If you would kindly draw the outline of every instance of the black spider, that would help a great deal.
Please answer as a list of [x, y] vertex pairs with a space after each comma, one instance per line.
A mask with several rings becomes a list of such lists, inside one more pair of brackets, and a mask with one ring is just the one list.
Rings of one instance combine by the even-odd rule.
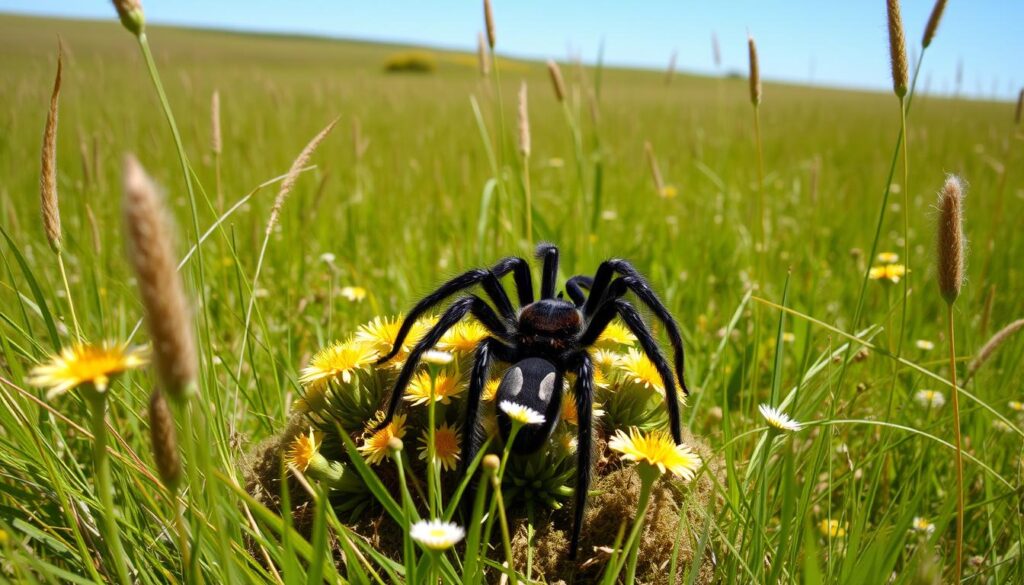
[[[574, 522], [570, 550], [571, 558], [576, 555], [590, 481], [592, 448], [593, 366], [587, 350], [616, 316], [621, 317], [657, 369], [663, 381], [672, 437], [677, 444], [681, 444], [681, 426], [675, 382], [676, 375], [686, 395], [683, 346], [677, 323], [637, 270], [625, 260], [613, 259], [602, 262], [594, 277], [574, 276], [565, 283], [565, 292], [573, 302], [554, 297], [559, 252], [554, 245], [540, 244], [535, 255], [544, 261], [540, 300], [534, 301], [531, 274], [527, 260], [508, 256], [489, 269], [477, 268], [455, 277], [416, 304], [403, 321], [391, 352], [377, 360], [379, 365], [395, 357], [418, 317], [451, 295], [479, 284], [495, 306], [493, 308], [477, 295], [465, 295], [454, 301], [411, 351], [395, 383], [386, 414], [378, 429], [389, 424], [424, 352], [434, 347], [446, 331], [470, 313], [491, 333], [477, 345], [469, 386], [462, 449], [464, 465], [475, 458], [483, 438], [477, 423], [481, 397], [493, 359], [512, 364], [499, 385], [496, 399], [520, 403], [544, 414], [543, 425], [526, 425], [517, 435], [511, 450], [522, 455], [535, 452], [547, 441], [561, 411], [564, 373], [570, 371], [576, 375], [575, 395], [578, 417], [577, 480], [575, 490]], [[674, 373], [638, 310], [622, 297], [630, 291], [663, 322], [674, 350]], [[520, 306], [517, 313], [499, 279], [512, 272]], [[512, 425], [507, 415], [499, 409], [497, 413], [500, 433], [507, 440]]]

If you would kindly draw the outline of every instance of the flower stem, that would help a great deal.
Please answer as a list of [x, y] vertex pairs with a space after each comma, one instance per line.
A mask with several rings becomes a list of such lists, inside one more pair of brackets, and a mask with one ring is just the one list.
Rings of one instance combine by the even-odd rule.
[[117, 574], [117, 581], [122, 585], [130, 585], [125, 553], [120, 539], [114, 505], [112, 480], [107, 450], [106, 415], [107, 405], [105, 395], [101, 394], [90, 400], [92, 432], [94, 436], [93, 451], [96, 487], [100, 501], [104, 538], [108, 544], [111, 560]]
[[625, 581], [627, 585], [635, 582], [636, 570], [640, 540], [640, 535], [645, 523], [646, 515], [649, 507], [651, 490], [654, 482], [660, 475], [656, 467], [645, 464], [639, 464], [637, 469], [641, 482], [641, 486], [637, 508], [637, 514], [625, 545], [627, 552], [627, 557], [618, 563], [615, 572], [615, 576], [621, 571], [623, 560], [626, 564], [627, 574]]
[[58, 263], [67, 299], [69, 310], [75, 330], [78, 342], [83, 340], [82, 331], [76, 314], [72, 297], [67, 276], [62, 252], [58, 252], [57, 255]]
[[964, 491], [963, 468], [960, 415], [956, 371], [953, 304], [948, 303], [947, 308], [948, 333], [949, 339], [950, 378], [952, 390], [952, 404], [956, 453], [957, 481], [957, 522], [956, 545], [956, 583], [961, 582], [962, 570], [964, 519]]

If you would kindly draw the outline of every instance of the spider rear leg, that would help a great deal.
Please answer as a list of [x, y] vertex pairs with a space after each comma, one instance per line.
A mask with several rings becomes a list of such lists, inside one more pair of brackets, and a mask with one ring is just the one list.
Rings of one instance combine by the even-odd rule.
[[565, 290], [570, 298], [578, 308], [582, 308], [586, 301], [586, 296], [582, 290], [590, 290], [593, 285], [593, 278], [582, 275], [578, 275], [569, 279], [566, 283]]

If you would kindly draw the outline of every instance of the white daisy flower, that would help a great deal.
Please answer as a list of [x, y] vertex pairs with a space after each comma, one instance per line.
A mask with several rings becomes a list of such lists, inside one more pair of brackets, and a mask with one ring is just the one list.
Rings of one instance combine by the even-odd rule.
[[429, 364], [436, 365], [447, 365], [453, 361], [453, 356], [450, 352], [435, 350], [428, 350], [422, 354], [422, 361]]
[[935, 345], [932, 341], [921, 339], [915, 341], [915, 346], [919, 349], [926, 351], [930, 351], [934, 349]]
[[761, 404], [759, 407], [760, 414], [765, 418], [769, 425], [779, 430], [789, 432], [801, 430], [801, 423], [797, 422], [781, 411], [767, 404]]
[[456, 524], [437, 519], [438, 520], [422, 520], [413, 524], [410, 530], [410, 537], [426, 548], [435, 551], [442, 551], [450, 548], [460, 541], [465, 537], [465, 530]]
[[500, 401], [499, 408], [514, 421], [518, 422], [525, 425], [534, 424], [543, 424], [545, 420], [544, 415], [524, 405], [509, 401]]
[[925, 408], [941, 408], [945, 403], [945, 398], [942, 393], [934, 390], [925, 390], [918, 390], [914, 395], [914, 400], [921, 406]]
[[935, 531], [935, 525], [930, 522], [925, 518], [921, 517], [915, 517], [912, 522], [912, 527], [913, 531], [930, 535]]

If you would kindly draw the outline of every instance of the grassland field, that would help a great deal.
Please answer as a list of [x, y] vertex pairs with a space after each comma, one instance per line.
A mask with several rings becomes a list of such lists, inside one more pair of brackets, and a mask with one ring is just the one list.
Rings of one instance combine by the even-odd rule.
[[[877, 247], [908, 265], [909, 300], [900, 344], [902, 284], [868, 281], [860, 323], [854, 320], [900, 127], [899, 105], [894, 95], [765, 83], [761, 113], [767, 250], [756, 253], [759, 190], [758, 159], [746, 79], [641, 71], [561, 63], [569, 93], [564, 107], [555, 99], [544, 63], [499, 59], [499, 82], [480, 78], [475, 55], [436, 51], [437, 70], [426, 74], [386, 74], [383, 63], [406, 46], [151, 27], [149, 37], [198, 187], [197, 215], [192, 216], [174, 144], [136, 44], [117, 22], [80, 22], [0, 15], [0, 222], [10, 240], [0, 244], [0, 422], [0, 579], [44, 581], [85, 574], [51, 484], [50, 463], [83, 509], [92, 501], [87, 440], [63, 420], [41, 412], [25, 374], [55, 348], [42, 313], [53, 312], [64, 344], [71, 339], [67, 299], [39, 217], [39, 155], [60, 37], [66, 50], [56, 157], [69, 289], [86, 338], [126, 340], [143, 314], [124, 251], [120, 209], [122, 152], [133, 152], [161, 188], [175, 216], [181, 255], [229, 208], [252, 191], [252, 198], [225, 218], [183, 270], [195, 308], [204, 398], [216, 404], [209, 426], [215, 466], [236, 478], [252, 446], [282, 429], [299, 394], [298, 373], [317, 349], [379, 315], [400, 313], [450, 275], [510, 255], [531, 256], [535, 242], [552, 241], [562, 248], [560, 279], [593, 272], [605, 257], [628, 257], [648, 277], [682, 327], [692, 394], [683, 412], [684, 423], [716, 452], [723, 473], [709, 546], [723, 582], [762, 579], [858, 583], [923, 583], [937, 569], [949, 580], [955, 527], [955, 490], [944, 303], [935, 285], [935, 200], [948, 172], [969, 183], [965, 214], [969, 251], [967, 282], [955, 310], [958, 361], [964, 369], [992, 333], [1023, 315], [1024, 147], [1012, 104], [915, 95], [907, 119], [909, 185], [897, 164]], [[967, 454], [966, 576], [970, 583], [1020, 583], [1024, 576], [1021, 509], [1024, 414], [1010, 404], [1023, 399], [1024, 336], [1007, 341], [964, 389], [961, 407]], [[113, 460], [124, 538], [139, 566], [168, 567], [174, 549], [153, 519], [165, 517], [135, 467]], [[120, 436], [113, 449], [151, 470], [145, 410], [151, 375], [128, 375], [112, 397], [111, 424]], [[339, 125], [319, 147], [282, 210], [254, 291], [253, 278], [277, 184], [307, 141], [336, 116]], [[788, 413], [808, 426], [783, 444], [755, 480], [764, 432], [757, 405], [798, 389]], [[529, 90], [534, 234], [526, 235], [516, 136], [516, 94], [524, 80]], [[218, 180], [212, 146], [211, 95], [219, 91], [223, 143]], [[673, 198], [656, 192], [644, 144], [648, 141]], [[945, 394], [945, 408], [925, 409], [913, 397], [926, 388]], [[84, 421], [85, 406], [70, 397], [53, 407], [73, 421]], [[765, 568], [761, 545], [789, 562], [783, 575]], [[748, 517], [763, 486], [767, 511], [752, 529]], [[850, 334], [872, 339], [873, 350], [844, 352]], [[146, 573], [141, 582], [177, 581], [181, 576], [167, 568]], [[35, 431], [16, 428], [15, 405], [41, 424]], [[357, 303], [338, 294], [342, 286], [363, 287], [368, 296]], [[935, 524], [934, 534], [913, 531], [915, 516]], [[722, 39], [727, 51], [746, 51], [745, 39]], [[246, 309], [254, 294], [256, 311], [244, 340]], [[592, 206], [598, 160], [601, 166], [599, 207]], [[909, 223], [909, 257], [903, 257], [904, 215]], [[817, 530], [837, 518], [842, 536]], [[749, 531], [764, 531], [763, 545], [748, 544]], [[44, 309], [31, 288], [34, 279], [48, 304]], [[578, 148], [566, 119], [581, 128]], [[490, 164], [481, 122], [497, 162]]]

